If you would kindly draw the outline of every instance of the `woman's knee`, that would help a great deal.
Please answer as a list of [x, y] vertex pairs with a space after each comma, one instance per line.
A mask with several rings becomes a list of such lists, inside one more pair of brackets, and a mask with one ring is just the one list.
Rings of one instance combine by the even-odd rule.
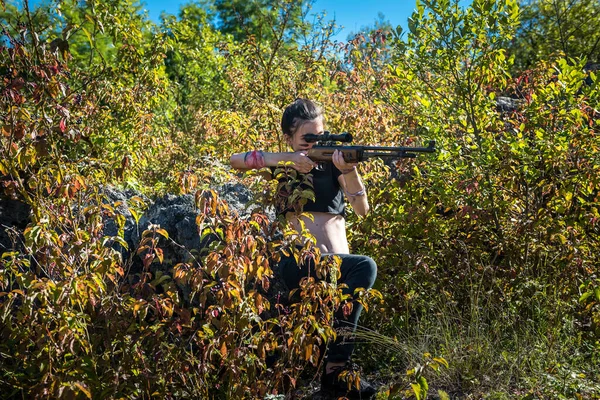
[[371, 257], [367, 256], [363, 256], [362, 265], [362, 269], [363, 275], [365, 280], [368, 284], [367, 288], [371, 288], [376, 280], [377, 272], [377, 265], [375, 261]]
[[349, 256], [343, 257], [341, 282], [348, 284], [351, 289], [361, 287], [367, 289], [372, 287], [375, 281], [377, 273], [377, 266], [374, 260], [368, 256], [358, 255], [347, 255]]

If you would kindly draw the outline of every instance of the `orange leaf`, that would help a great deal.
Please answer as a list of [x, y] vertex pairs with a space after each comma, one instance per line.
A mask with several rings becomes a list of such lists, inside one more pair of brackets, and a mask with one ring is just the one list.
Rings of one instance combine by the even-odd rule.
[[306, 345], [304, 349], [305, 360], [307, 361], [311, 359], [313, 348], [312, 350], [312, 346], [308, 345]]
[[160, 263], [162, 264], [164, 259], [164, 254], [162, 249], [161, 248], [157, 248], [153, 251], [155, 251], [156, 255], [158, 258]]

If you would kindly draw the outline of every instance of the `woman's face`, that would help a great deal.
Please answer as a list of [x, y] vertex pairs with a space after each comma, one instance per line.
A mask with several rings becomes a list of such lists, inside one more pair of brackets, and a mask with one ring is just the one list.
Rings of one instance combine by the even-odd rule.
[[323, 117], [318, 118], [313, 120], [308, 121], [304, 121], [297, 129], [291, 137], [286, 134], [287, 141], [294, 151], [298, 151], [307, 150], [313, 147], [315, 143], [309, 143], [304, 140], [304, 135], [311, 133], [314, 134], [324, 134]]

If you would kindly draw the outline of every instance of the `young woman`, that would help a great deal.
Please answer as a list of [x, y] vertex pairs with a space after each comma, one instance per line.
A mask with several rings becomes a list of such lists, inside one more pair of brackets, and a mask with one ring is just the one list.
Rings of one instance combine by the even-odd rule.
[[[232, 155], [230, 160], [231, 166], [239, 170], [258, 169], [270, 166], [272, 171], [282, 162], [292, 162], [292, 167], [302, 174], [311, 174], [315, 200], [304, 205], [303, 211], [312, 213], [313, 219], [303, 218], [306, 229], [316, 238], [316, 244], [324, 255], [336, 254], [342, 261], [340, 268], [341, 277], [337, 282], [349, 285], [345, 292], [353, 295], [356, 288], [371, 288], [376, 278], [376, 263], [368, 256], [350, 255], [345, 226], [345, 210], [346, 198], [356, 214], [363, 216], [369, 211], [366, 191], [357, 169], [357, 164], [345, 162], [341, 152], [336, 150], [332, 157], [332, 163], [327, 163], [319, 168], [307, 155], [307, 151], [315, 144], [306, 142], [304, 135], [309, 134], [324, 134], [324, 123], [322, 111], [314, 102], [304, 99], [297, 99], [284, 110], [281, 126], [286, 141], [294, 152], [270, 153], [256, 150]], [[364, 378], [358, 388], [352, 388], [349, 392], [347, 382], [339, 378], [342, 372], [352, 367], [350, 359], [354, 347], [351, 341], [340, 338], [334, 343], [329, 345], [325, 370], [322, 376], [322, 390], [356, 398], [369, 398], [377, 392]], [[309, 275], [314, 276], [314, 265], [306, 263], [299, 267], [293, 256], [282, 257], [279, 267], [285, 282], [290, 289], [297, 288], [301, 279]], [[345, 319], [341, 310], [336, 316], [335, 327], [349, 326], [353, 332], [363, 307], [354, 301], [352, 313]], [[298, 218], [291, 210], [278, 210], [285, 213], [288, 221], [299, 233], [301, 230]]]

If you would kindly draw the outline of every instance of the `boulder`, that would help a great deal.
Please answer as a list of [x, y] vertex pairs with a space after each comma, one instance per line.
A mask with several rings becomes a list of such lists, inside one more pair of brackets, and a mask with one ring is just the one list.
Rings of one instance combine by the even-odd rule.
[[[210, 237], [201, 242], [200, 233], [196, 224], [196, 219], [200, 211], [196, 206], [194, 196], [189, 194], [179, 196], [168, 194], [153, 201], [144, 199], [148, 207], [139, 220], [137, 225], [128, 205], [132, 197], [141, 195], [133, 191], [120, 191], [113, 188], [106, 188], [105, 192], [110, 203], [122, 202], [117, 211], [125, 217], [124, 238], [128, 244], [130, 253], [116, 245], [126, 258], [139, 245], [143, 232], [151, 225], [157, 225], [168, 232], [169, 239], [160, 238], [159, 246], [163, 249], [164, 253], [165, 264], [171, 266], [181, 262], [187, 262], [207, 248], [211, 241]], [[230, 210], [241, 218], [247, 218], [251, 214], [253, 207], [246, 207], [253, 197], [250, 191], [246, 186], [239, 183], [226, 183], [220, 186], [213, 188], [220, 199], [226, 202]], [[106, 218], [104, 234], [108, 236], [115, 236], [119, 230], [113, 218]], [[270, 215], [272, 221], [275, 215]]]

